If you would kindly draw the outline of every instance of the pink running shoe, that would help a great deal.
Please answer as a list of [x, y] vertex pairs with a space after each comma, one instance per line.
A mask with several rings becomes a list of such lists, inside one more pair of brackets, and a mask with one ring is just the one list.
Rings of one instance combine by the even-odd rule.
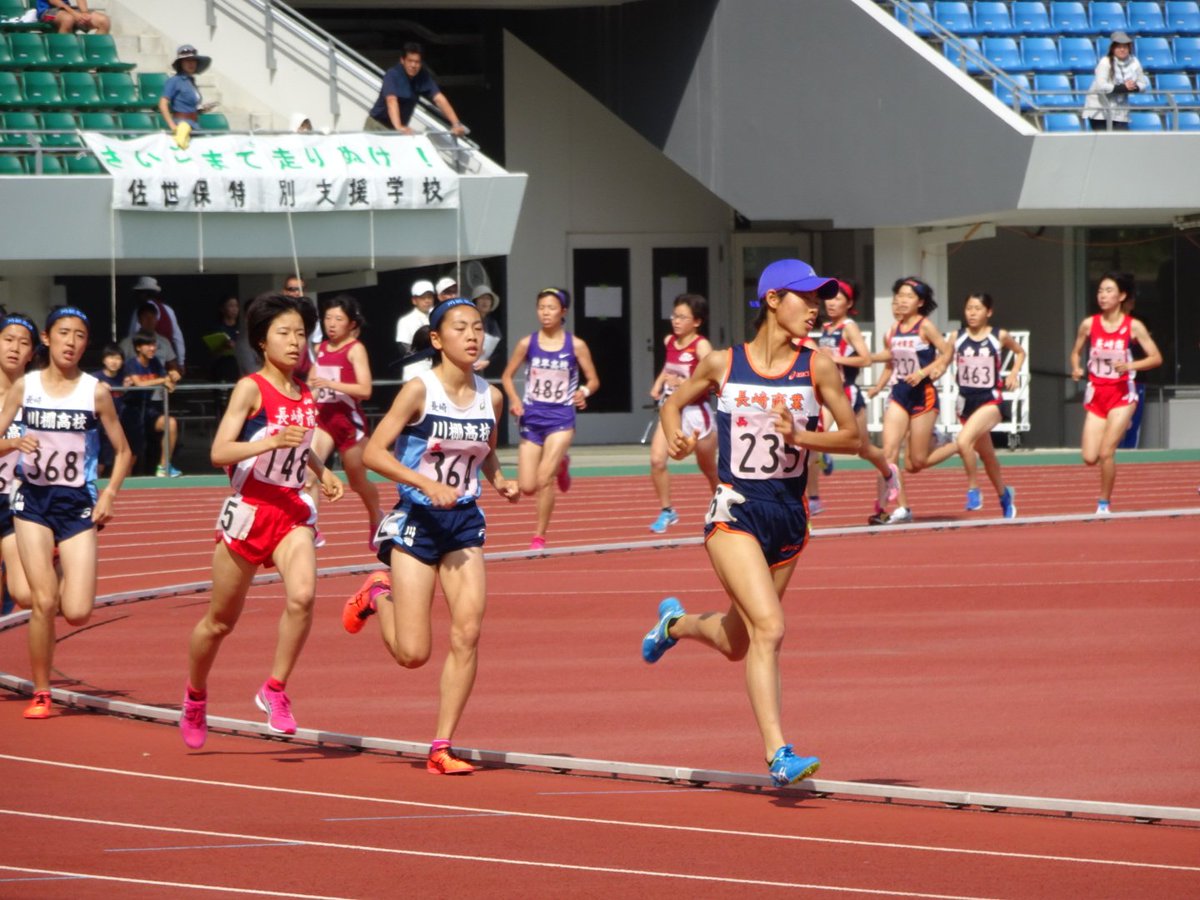
[[205, 744], [207, 732], [206, 707], [206, 700], [193, 700], [185, 693], [179, 725], [184, 744], [192, 749], [199, 749]]
[[265, 682], [255, 697], [255, 703], [262, 711], [267, 713], [267, 723], [271, 731], [281, 734], [296, 734], [297, 725], [290, 709], [290, 701], [285, 692], [269, 690]]
[[564, 454], [556, 477], [558, 489], [565, 493], [571, 488], [570, 459], [569, 454]]
[[532, 551], [538, 551], [546, 549], [546, 543], [545, 538], [539, 535], [535, 535], [531, 541], [529, 549]]

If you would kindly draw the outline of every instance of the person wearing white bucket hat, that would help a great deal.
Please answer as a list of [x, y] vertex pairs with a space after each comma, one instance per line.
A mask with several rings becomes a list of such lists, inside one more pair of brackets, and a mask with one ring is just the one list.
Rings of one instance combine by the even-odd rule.
[[474, 364], [475, 371], [483, 371], [489, 364], [503, 338], [503, 333], [494, 315], [501, 302], [500, 297], [489, 284], [479, 284], [473, 288], [470, 299], [474, 302], [483, 318], [484, 332], [484, 342], [479, 358]]
[[159, 111], [168, 129], [173, 132], [177, 144], [183, 149], [187, 149], [191, 132], [196, 126], [200, 113], [213, 108], [215, 104], [205, 104], [194, 77], [207, 70], [211, 64], [211, 57], [201, 56], [194, 46], [186, 44], [178, 48], [172, 66], [176, 74], [169, 78], [163, 87], [158, 106]]

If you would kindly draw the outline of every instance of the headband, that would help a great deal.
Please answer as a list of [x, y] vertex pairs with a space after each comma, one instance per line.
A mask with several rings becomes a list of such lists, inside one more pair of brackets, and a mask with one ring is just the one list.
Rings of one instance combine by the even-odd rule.
[[0, 331], [11, 325], [19, 325], [27, 328], [30, 332], [35, 344], [38, 342], [39, 336], [38, 330], [34, 322], [26, 316], [15, 314], [9, 314], [0, 323]]
[[46, 330], [48, 331], [55, 321], [67, 317], [75, 317], [81, 319], [85, 325], [90, 329], [90, 321], [87, 315], [80, 308], [73, 306], [63, 306], [51, 311], [46, 322]]
[[568, 295], [563, 291], [557, 288], [545, 288], [538, 292], [538, 298], [547, 295], [553, 295], [559, 300], [560, 304], [564, 310], [568, 309], [570, 305], [570, 301]]
[[430, 315], [429, 328], [435, 331], [439, 328], [440, 323], [447, 311], [455, 307], [464, 306], [475, 307], [471, 301], [461, 297], [445, 301], [434, 308]]
[[853, 287], [847, 282], [839, 279], [838, 282], [839, 289], [847, 298], [852, 303], [854, 303], [856, 299]]

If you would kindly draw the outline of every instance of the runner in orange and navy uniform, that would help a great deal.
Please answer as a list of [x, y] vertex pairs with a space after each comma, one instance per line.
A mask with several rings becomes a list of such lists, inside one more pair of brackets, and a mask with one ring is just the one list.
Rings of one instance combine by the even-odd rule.
[[[717, 575], [732, 602], [723, 613], [687, 614], [676, 597], [665, 598], [658, 607], [659, 620], [642, 641], [643, 660], [653, 664], [681, 638], [690, 638], [711, 647], [731, 661], [746, 659], [746, 684], [773, 782], [780, 787], [810, 776], [820, 764], [815, 756], [798, 756], [782, 736], [779, 658], [785, 627], [781, 599], [808, 537], [808, 520], [804, 494], [808, 455], [811, 451], [856, 452], [859, 439], [857, 426], [836, 367], [825, 355], [797, 346], [815, 325], [820, 299], [836, 293], [836, 281], [818, 276], [809, 265], [798, 260], [781, 260], [767, 266], [758, 282], [759, 313], [755, 337], [747, 344], [709, 354], [662, 407], [661, 416], [672, 458], [682, 458], [693, 449], [696, 439], [682, 428], [681, 410], [712, 390], [718, 389], [718, 469], [721, 480], [707, 516], [705, 547]], [[828, 407], [839, 430], [816, 431], [820, 402]]]
[[303, 490], [309, 469], [320, 479], [325, 496], [334, 501], [342, 495], [342, 483], [309, 451], [316, 422], [316, 407], [307, 386], [295, 378], [296, 363], [307, 353], [308, 335], [316, 321], [309, 303], [279, 294], [263, 294], [250, 303], [246, 315], [248, 340], [264, 358], [262, 370], [237, 382], [216, 433], [211, 452], [212, 463], [227, 469], [235, 493], [224, 502], [218, 518], [210, 606], [190, 635], [189, 672], [179, 727], [186, 745], [194, 749], [204, 745], [207, 731], [207, 680], [223, 640], [237, 625], [251, 581], [262, 563], [278, 567], [286, 594], [270, 676], [255, 695], [255, 704], [267, 714], [267, 725], [275, 733], [294, 734], [297, 728], [284, 687], [310, 631], [315, 596], [316, 566], [313, 527], [316, 512]]
[[[1088, 385], [1085, 397], [1086, 412], [1081, 441], [1082, 456], [1088, 466], [1100, 464], [1101, 489], [1096, 514], [1110, 514], [1111, 495], [1115, 481], [1115, 452], [1131, 423], [1138, 400], [1134, 379], [1136, 371], [1145, 371], [1162, 365], [1162, 356], [1145, 325], [1128, 314], [1136, 299], [1136, 286], [1132, 274], [1110, 271], [1101, 277], [1097, 291], [1099, 314], [1085, 318], [1081, 323], [1070, 356], [1073, 380], [1078, 381], [1084, 377], [1080, 356], [1085, 344], [1089, 345], [1087, 368]], [[1139, 347], [1144, 357], [1134, 360], [1134, 347]]]

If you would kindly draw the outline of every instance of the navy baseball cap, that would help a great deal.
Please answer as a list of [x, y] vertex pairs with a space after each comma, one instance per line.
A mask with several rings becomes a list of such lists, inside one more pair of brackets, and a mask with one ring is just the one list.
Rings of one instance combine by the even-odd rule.
[[827, 299], [837, 296], [839, 287], [836, 279], [819, 276], [808, 263], [795, 259], [785, 259], [773, 262], [764, 269], [758, 281], [758, 299], [763, 299], [769, 290], [816, 291], [820, 298]]

